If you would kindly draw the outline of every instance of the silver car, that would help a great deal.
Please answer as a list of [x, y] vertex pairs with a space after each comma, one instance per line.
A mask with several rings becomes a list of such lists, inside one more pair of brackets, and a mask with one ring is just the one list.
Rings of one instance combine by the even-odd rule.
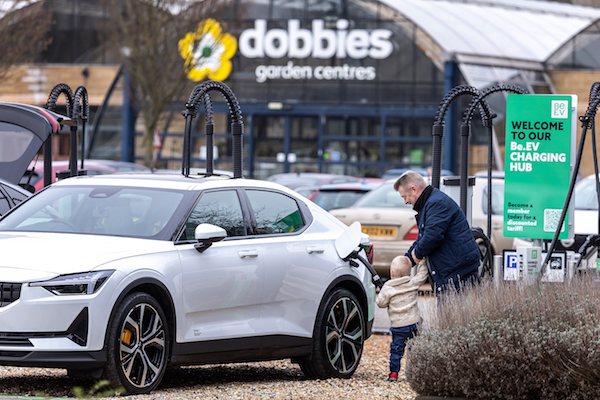
[[374, 316], [375, 288], [365, 262], [348, 262], [349, 251], [366, 257], [363, 247], [369, 242], [356, 226], [358, 240], [339, 250], [348, 228], [323, 209], [284, 186], [270, 182], [222, 177], [185, 177], [181, 175], [133, 174], [77, 177], [62, 180], [40, 192], [0, 220], [0, 365], [65, 368], [71, 377], [105, 377], [114, 388], [123, 387], [129, 393], [147, 393], [158, 387], [168, 365], [185, 365], [289, 358], [298, 363], [306, 376], [313, 378], [350, 378], [358, 366], [365, 341], [370, 335]]

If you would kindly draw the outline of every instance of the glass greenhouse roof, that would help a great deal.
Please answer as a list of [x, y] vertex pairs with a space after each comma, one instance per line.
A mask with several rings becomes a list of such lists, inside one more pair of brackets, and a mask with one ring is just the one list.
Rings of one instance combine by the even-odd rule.
[[439, 64], [449, 60], [470, 64], [510, 67], [541, 70], [545, 62], [574, 36], [592, 24], [600, 18], [600, 9], [541, 1], [521, 0], [380, 0], [380, 2], [398, 11], [418, 26], [425, 36], [419, 44], [424, 47]]

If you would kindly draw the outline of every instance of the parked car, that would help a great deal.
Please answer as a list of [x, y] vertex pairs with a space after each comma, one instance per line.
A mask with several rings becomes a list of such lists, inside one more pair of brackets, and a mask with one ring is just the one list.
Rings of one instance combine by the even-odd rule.
[[[180, 167], [179, 169], [154, 169], [150, 172], [154, 174], [159, 174], [176, 175], [181, 174], [182, 171]], [[189, 175], [194, 176], [205, 175], [207, 170], [206, 168], [190, 168]], [[232, 178], [234, 176], [232, 171], [225, 170], [213, 169], [213, 175], [219, 175], [226, 176]]]
[[[375, 294], [372, 276], [361, 262], [351, 266], [339, 248], [348, 241], [340, 239], [348, 228], [329, 213], [286, 187], [270, 182], [222, 177], [188, 177], [157, 174], [116, 174], [91, 177], [71, 177], [49, 186], [0, 220], [0, 285], [2, 292], [0, 307], [0, 365], [66, 368], [70, 377], [101, 377], [108, 379], [113, 387], [124, 387], [128, 393], [148, 393], [159, 385], [167, 366], [292, 358], [309, 378], [349, 378], [359, 364], [365, 340], [371, 335]], [[358, 242], [350, 246], [366, 257]], [[368, 245], [368, 236], [362, 235], [361, 245]]]
[[404, 204], [404, 200], [393, 187], [394, 180], [389, 180], [375, 188], [363, 196], [351, 207], [330, 210], [331, 214], [347, 225], [357, 221], [361, 223], [363, 232], [369, 235], [373, 248], [373, 266], [379, 275], [384, 278], [389, 278], [389, 267], [393, 258], [399, 255], [404, 255], [408, 249], [417, 238], [418, 234], [418, 229], [415, 218], [416, 213], [411, 205]]
[[[396, 179], [405, 172], [409, 170], [412, 170], [420, 174], [425, 177], [430, 176], [427, 169], [418, 168], [414, 169], [410, 168], [401, 168], [399, 169], [391, 169], [384, 172], [381, 178], [385, 180], [390, 179]], [[442, 169], [440, 172], [440, 176], [450, 176], [455, 175], [451, 171]]]
[[294, 191], [299, 194], [303, 195], [305, 197], [310, 199], [311, 196], [315, 194], [319, 187], [320, 186], [300, 186], [295, 188], [294, 187]]
[[[492, 171], [492, 191], [491, 189], [492, 201], [491, 236], [489, 239], [492, 249], [492, 254], [501, 255], [504, 249], [513, 249], [513, 237], [504, 237], [503, 228], [504, 200], [504, 171]], [[488, 198], [489, 192], [487, 178], [487, 171], [482, 171], [475, 174], [475, 185], [473, 189], [472, 205], [471, 209], [472, 213], [472, 226], [481, 227], [487, 236]]]
[[322, 185], [308, 198], [326, 210], [329, 211], [333, 209], [350, 207], [359, 199], [371, 190], [379, 186], [383, 182], [371, 182], [363, 180], [358, 182], [353, 182], [323, 185]]
[[[151, 172], [150, 168], [140, 164], [132, 162], [122, 161], [116, 160], [94, 159], [84, 159], [84, 169], [87, 169], [87, 165], [94, 166], [105, 166], [116, 170], [120, 173], [129, 172]], [[81, 161], [80, 159], [78, 165], [80, 165]]]
[[[374, 247], [374, 257], [373, 266], [382, 277], [389, 277], [389, 265], [395, 256], [404, 254], [416, 239], [418, 234], [418, 228], [414, 217], [415, 213], [412, 206], [405, 205], [402, 198], [393, 188], [394, 178], [365, 195], [350, 208], [330, 210], [332, 214], [348, 225], [355, 221], [361, 222], [364, 232], [369, 234]], [[492, 232], [490, 240], [493, 254], [502, 254], [502, 249], [512, 249], [513, 238], [504, 237], [503, 230], [504, 184], [503, 173], [494, 172], [492, 182]], [[471, 207], [472, 216], [471, 225], [481, 227], [487, 236], [487, 199], [488, 193], [486, 171], [476, 174]], [[482, 252], [488, 251], [483, 246], [482, 240], [478, 240]]]
[[[88, 160], [84, 160], [84, 170], [86, 170], [88, 175], [102, 175], [126, 172], [150, 172], [149, 168], [133, 163], [109, 160], [99, 160], [92, 159]], [[25, 174], [21, 179], [20, 184], [31, 184], [37, 192], [44, 187], [44, 167], [43, 162], [38, 161], [32, 163]], [[69, 170], [69, 160], [57, 160], [52, 162], [52, 176], [51, 183], [56, 182], [56, 173], [60, 171], [65, 171]], [[80, 159], [78, 162], [78, 170], [80, 163]]]
[[0, 217], [5, 214], [11, 209], [32, 195], [32, 193], [28, 191], [17, 185], [15, 185], [5, 180], [0, 178]]
[[289, 188], [294, 189], [301, 187], [310, 186], [317, 187], [325, 184], [329, 184], [351, 182], [358, 182], [361, 178], [345, 175], [330, 174], [320, 173], [284, 173], [272, 175], [266, 179], [267, 181], [276, 182]]
[[[578, 252], [588, 236], [598, 234], [598, 225], [599, 221], [598, 212], [598, 200], [595, 181], [595, 175], [593, 174], [576, 181], [573, 191], [574, 210], [573, 214], [574, 218], [573, 223], [574, 237], [569, 239], [562, 239], [557, 241], [555, 250], [562, 251], [562, 250]], [[526, 247], [532, 245], [532, 239], [515, 239], [514, 244], [515, 247]], [[588, 268], [596, 268], [596, 264], [588, 266], [586, 261], [581, 267]]]

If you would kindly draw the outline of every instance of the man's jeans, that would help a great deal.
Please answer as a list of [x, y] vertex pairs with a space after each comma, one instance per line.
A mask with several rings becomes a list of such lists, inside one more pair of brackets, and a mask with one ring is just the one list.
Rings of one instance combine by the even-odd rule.
[[390, 346], [390, 372], [400, 372], [401, 360], [404, 354], [407, 341], [416, 335], [418, 330], [418, 323], [404, 327], [390, 328], [390, 332], [392, 335], [392, 342]]

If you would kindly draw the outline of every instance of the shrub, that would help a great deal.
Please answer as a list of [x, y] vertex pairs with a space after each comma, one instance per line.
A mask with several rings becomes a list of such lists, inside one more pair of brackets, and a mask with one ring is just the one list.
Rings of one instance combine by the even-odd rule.
[[520, 283], [504, 283], [496, 287], [489, 281], [459, 294], [449, 294], [440, 305], [428, 330], [409, 342], [406, 358], [406, 377], [412, 388], [420, 395], [458, 397], [473, 399], [597, 399], [600, 388], [600, 283], [589, 277], [582, 277], [563, 284], [542, 284], [530, 286]]

